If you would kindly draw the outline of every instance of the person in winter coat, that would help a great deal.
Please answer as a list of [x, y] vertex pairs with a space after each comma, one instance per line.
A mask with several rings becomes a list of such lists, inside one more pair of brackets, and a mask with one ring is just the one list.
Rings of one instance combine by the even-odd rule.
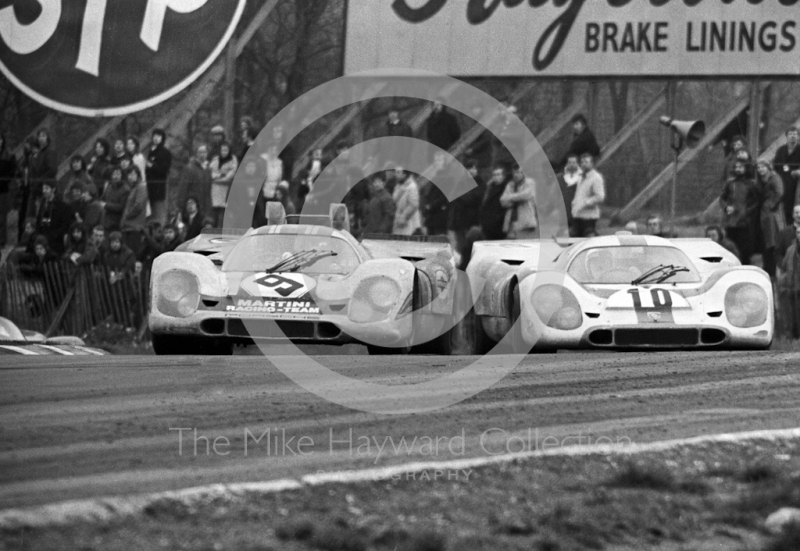
[[393, 197], [396, 207], [396, 211], [393, 228], [393, 233], [397, 235], [413, 235], [420, 232], [422, 224], [421, 221], [419, 188], [414, 178], [401, 167], [395, 169], [396, 178], [398, 182], [394, 190]]
[[128, 136], [125, 143], [126, 154], [130, 157], [133, 165], [138, 167], [140, 171], [142, 181], [146, 184], [146, 179], [147, 161], [140, 149], [140, 143], [137, 137], [133, 136]]
[[778, 148], [773, 159], [773, 166], [776, 173], [782, 178], [784, 186], [783, 206], [786, 224], [788, 225], [792, 223], [792, 213], [794, 206], [798, 201], [797, 192], [798, 182], [800, 182], [800, 129], [791, 126], [786, 132], [786, 143]]
[[778, 235], [785, 226], [783, 207], [783, 181], [774, 171], [770, 162], [766, 160], [761, 160], [757, 162], [756, 177], [756, 182], [758, 186], [761, 200], [760, 219], [761, 231], [763, 242], [763, 268], [774, 279], [776, 272], [775, 249]]
[[[7, 215], [12, 210], [11, 189], [11, 185], [17, 175], [17, 159], [9, 149], [4, 135], [0, 134], [0, 250], [4, 247], [8, 241], [7, 236]], [[24, 217], [24, 213], [20, 216]]]
[[750, 179], [746, 177], [746, 167], [744, 161], [737, 161], [734, 165], [734, 177], [727, 181], [719, 200], [724, 212], [724, 225], [726, 234], [736, 245], [740, 253], [740, 261], [744, 264], [750, 264], [751, 257], [754, 249], [753, 235], [759, 215], [759, 193], [755, 183]]
[[74, 222], [70, 228], [67, 238], [66, 248], [63, 257], [65, 260], [69, 260], [75, 263], [85, 252], [87, 242], [86, 233], [82, 224], [78, 222]]
[[93, 153], [86, 163], [88, 174], [98, 189], [99, 196], [104, 195], [106, 184], [110, 178], [110, 172], [111, 162], [109, 154], [110, 152], [110, 146], [107, 140], [100, 138], [95, 142]]
[[124, 243], [137, 255], [141, 251], [142, 241], [141, 231], [146, 227], [147, 219], [146, 213], [148, 198], [146, 185], [141, 179], [139, 168], [135, 166], [131, 166], [126, 175], [128, 184], [130, 189], [122, 216], [120, 226], [124, 239]]
[[64, 238], [74, 220], [74, 211], [55, 195], [56, 186], [54, 181], [44, 181], [42, 187], [42, 196], [37, 213], [37, 233], [45, 236], [54, 254], [61, 255], [64, 251]]
[[437, 101], [434, 104], [432, 112], [427, 121], [426, 133], [428, 142], [448, 152], [461, 137], [461, 130], [455, 116], [446, 109], [442, 103]]
[[586, 153], [591, 154], [592, 158], [597, 158], [600, 154], [600, 148], [596, 138], [592, 131], [588, 127], [587, 120], [583, 114], [577, 114], [572, 118], [573, 132], [573, 138], [560, 166], [561, 167], [566, 166], [569, 155], [575, 155], [580, 159]]
[[165, 147], [166, 133], [161, 129], [155, 129], [152, 135], [152, 144], [147, 155], [145, 179], [153, 218], [163, 224], [166, 223], [167, 211], [166, 201], [167, 197], [167, 181], [172, 162], [172, 153]]
[[69, 203], [72, 199], [70, 196], [71, 191], [77, 183], [82, 187], [92, 183], [92, 179], [89, 175], [86, 169], [86, 164], [83, 158], [79, 155], [74, 155], [70, 161], [70, 171], [66, 180], [62, 180], [58, 185], [57, 192], [57, 196], [61, 197], [65, 202]]
[[492, 179], [486, 188], [486, 191], [481, 204], [480, 217], [482, 235], [483, 239], [490, 240], [499, 240], [505, 238], [504, 226], [505, 220], [505, 210], [501, 204], [500, 200], [506, 188], [508, 182], [506, 168], [502, 165], [496, 165], [492, 174]]
[[185, 232], [184, 240], [187, 241], [196, 237], [201, 233], [203, 225], [203, 215], [199, 210], [197, 197], [191, 196], [186, 199], [182, 213], [182, 220], [185, 226]]
[[164, 228], [163, 237], [163, 252], [173, 252], [178, 246], [182, 244], [177, 228], [173, 224], [169, 224]]
[[434, 163], [430, 171], [426, 171], [426, 176], [420, 184], [420, 211], [427, 235], [447, 235], [447, 230], [449, 203], [444, 190], [450, 191], [455, 188], [455, 182], [450, 169], [447, 165], [447, 155], [443, 152], [436, 152], [434, 156]]
[[78, 266], [92, 265], [101, 265], [107, 248], [107, 244], [105, 240], [105, 230], [102, 225], [98, 225], [91, 229], [91, 235], [86, 244], [83, 254], [74, 261]]
[[508, 183], [500, 200], [501, 206], [506, 209], [503, 229], [509, 239], [532, 239], [538, 235], [538, 222], [534, 198], [534, 180], [526, 177], [519, 165], [515, 163], [512, 168], [512, 179]]
[[572, 214], [572, 206], [577, 188], [577, 184], [583, 179], [583, 173], [579, 165], [579, 156], [570, 153], [567, 158], [563, 173], [558, 175], [558, 180], [566, 211], [568, 227], [571, 236], [575, 235], [574, 222]]
[[790, 335], [791, 339], [800, 339], [800, 228], [795, 228], [795, 238], [788, 248], [780, 266], [777, 285], [779, 296], [778, 301], [782, 310], [787, 312]]
[[586, 237], [596, 234], [596, 224], [600, 216], [600, 206], [605, 200], [606, 195], [604, 178], [594, 167], [594, 160], [592, 154], [584, 153], [580, 158], [583, 177], [577, 185], [572, 205], [572, 211], [575, 233], [575, 237]]
[[104, 206], [104, 226], [108, 232], [120, 230], [122, 216], [126, 205], [130, 191], [130, 187], [123, 179], [123, 173], [121, 167], [113, 167], [111, 170], [111, 180], [105, 191], [103, 196]]
[[109, 272], [109, 280], [112, 285], [133, 274], [135, 267], [136, 260], [134, 252], [122, 242], [122, 235], [119, 231], [110, 232], [109, 239], [109, 245], [103, 257], [103, 262]]
[[211, 188], [211, 204], [217, 228], [222, 226], [224, 212], [227, 205], [227, 199], [231, 185], [238, 167], [238, 159], [232, 154], [230, 144], [225, 142], [220, 144], [219, 155], [214, 157], [210, 164], [210, 169], [212, 181]]
[[371, 184], [371, 191], [369, 203], [367, 210], [365, 224], [363, 230], [363, 234], [392, 234], [395, 217], [396, 207], [392, 197], [385, 188], [385, 183], [382, 175], [379, 173], [373, 176]]
[[[394, 107], [390, 109], [384, 135], [386, 137], [402, 137], [413, 138], [413, 130], [411, 126], [400, 118], [399, 110]], [[410, 143], [398, 148], [390, 153], [390, 158], [393, 163], [401, 165], [406, 164], [410, 161], [411, 150]]]
[[456, 251], [463, 256], [466, 236], [471, 228], [480, 226], [480, 212], [482, 200], [486, 191], [486, 185], [479, 173], [479, 164], [474, 160], [469, 160], [464, 164], [467, 171], [477, 185], [465, 193], [454, 199], [449, 208], [447, 228], [451, 243]]
[[195, 197], [198, 202], [199, 209], [204, 215], [211, 213], [211, 197], [212, 177], [208, 157], [208, 148], [205, 144], [201, 144], [197, 148], [194, 156], [188, 162], [179, 175], [177, 185], [178, 190], [176, 201], [178, 205], [185, 205], [187, 199], [191, 196]]
[[44, 280], [44, 270], [46, 264], [58, 261], [58, 257], [49, 247], [48, 239], [43, 235], [38, 235], [34, 241], [34, 252], [22, 255], [19, 259], [19, 267], [21, 272], [26, 276], [32, 279]]
[[[45, 182], [49, 182], [55, 186], [58, 165], [56, 153], [52, 144], [49, 132], [42, 128], [37, 134], [37, 141], [38, 147], [31, 157], [29, 163], [30, 199], [35, 207], [41, 201], [42, 195], [42, 186]], [[29, 209], [31, 204], [29, 201]]]
[[113, 148], [113, 153], [111, 159], [111, 164], [114, 166], [120, 166], [121, 161], [124, 157], [128, 156], [126, 150], [125, 139], [119, 138], [114, 141]]

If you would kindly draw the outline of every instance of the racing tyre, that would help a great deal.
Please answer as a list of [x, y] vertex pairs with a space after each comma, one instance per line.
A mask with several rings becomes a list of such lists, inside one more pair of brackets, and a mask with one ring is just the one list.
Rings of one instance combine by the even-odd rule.
[[519, 287], [515, 286], [513, 291], [511, 320], [512, 324], [511, 333], [511, 345], [514, 354], [530, 354], [533, 348], [523, 340], [522, 334], [521, 325], [516, 323], [521, 314]]

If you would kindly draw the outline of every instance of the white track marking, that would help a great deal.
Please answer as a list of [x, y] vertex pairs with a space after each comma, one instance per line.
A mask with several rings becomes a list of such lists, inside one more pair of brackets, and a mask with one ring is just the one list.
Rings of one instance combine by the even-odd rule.
[[75, 354], [66, 350], [59, 348], [55, 346], [51, 345], [40, 344], [39, 346], [46, 349], [56, 352], [58, 354], [63, 355], [74, 356]]
[[208, 485], [181, 490], [139, 495], [66, 501], [48, 505], [22, 509], [8, 509], [0, 512], [0, 529], [12, 529], [22, 527], [40, 527], [78, 522], [105, 521], [120, 517], [140, 514], [147, 506], [162, 500], [175, 500], [187, 505], [210, 499], [223, 499], [232, 500], [247, 494], [268, 494], [331, 483], [353, 483], [385, 480], [405, 473], [447, 469], [452, 470], [475, 468], [523, 459], [558, 456], [578, 456], [600, 454], [632, 454], [663, 451], [678, 447], [710, 443], [729, 443], [753, 440], [783, 440], [800, 438], [800, 428], [789, 429], [754, 431], [703, 436], [643, 444], [620, 445], [616, 444], [580, 446], [460, 460], [416, 462], [388, 467], [320, 474], [307, 475], [296, 479], [283, 479], [259, 482]]
[[0, 345], [0, 349], [1, 348], [11, 351], [16, 352], [23, 355], [42, 355], [27, 348], [8, 345]]

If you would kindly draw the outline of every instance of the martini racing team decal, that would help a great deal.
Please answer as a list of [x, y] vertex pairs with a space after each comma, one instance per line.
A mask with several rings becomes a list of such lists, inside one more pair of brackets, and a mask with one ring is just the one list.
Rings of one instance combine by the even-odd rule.
[[320, 314], [320, 310], [314, 302], [310, 300], [279, 300], [237, 299], [234, 304], [226, 306], [226, 311], [235, 312], [261, 313], [272, 314]]

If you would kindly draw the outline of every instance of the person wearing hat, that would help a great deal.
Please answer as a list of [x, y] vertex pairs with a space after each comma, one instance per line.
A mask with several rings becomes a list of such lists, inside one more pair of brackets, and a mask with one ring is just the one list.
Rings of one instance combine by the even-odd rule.
[[161, 129], [155, 129], [152, 135], [152, 142], [147, 157], [146, 183], [153, 219], [159, 221], [162, 225], [166, 223], [167, 213], [166, 203], [167, 195], [167, 180], [172, 162], [172, 154], [165, 148], [166, 133]]

